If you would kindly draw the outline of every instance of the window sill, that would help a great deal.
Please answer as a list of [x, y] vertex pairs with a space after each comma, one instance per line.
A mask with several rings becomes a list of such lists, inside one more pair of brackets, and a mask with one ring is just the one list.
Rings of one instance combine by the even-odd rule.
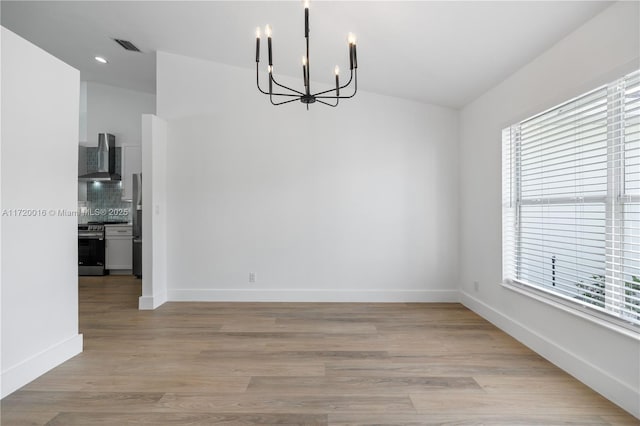
[[578, 304], [563, 300], [531, 287], [517, 282], [501, 282], [502, 287], [551, 306], [616, 332], [637, 341], [640, 341], [640, 331], [635, 326], [620, 319], [615, 318]]

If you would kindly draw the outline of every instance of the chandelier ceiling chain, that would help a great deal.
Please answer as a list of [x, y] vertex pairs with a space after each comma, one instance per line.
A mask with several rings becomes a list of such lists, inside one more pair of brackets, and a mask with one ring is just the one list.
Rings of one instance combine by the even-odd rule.
[[[302, 91], [291, 88], [277, 82], [273, 74], [272, 29], [268, 24], [265, 28], [265, 33], [267, 37], [268, 57], [268, 91], [263, 90], [260, 86], [259, 75], [260, 49], [261, 34], [259, 26], [256, 31], [256, 79], [258, 90], [263, 94], [268, 95], [271, 103], [276, 106], [282, 105], [296, 101], [302, 102], [309, 110], [309, 105], [316, 102], [333, 107], [337, 107], [340, 99], [346, 99], [354, 97], [357, 92], [357, 67], [356, 40], [353, 34], [349, 33], [348, 40], [350, 71], [350, 78], [345, 85], [340, 86], [339, 75], [339, 66], [335, 66], [335, 88], [311, 94], [309, 47], [309, 2], [305, 0], [304, 10], [306, 53], [302, 58], [303, 83], [304, 87]], [[352, 94], [345, 96], [340, 96], [340, 91], [350, 86], [353, 80], [355, 89]], [[274, 85], [285, 92], [274, 92]]]

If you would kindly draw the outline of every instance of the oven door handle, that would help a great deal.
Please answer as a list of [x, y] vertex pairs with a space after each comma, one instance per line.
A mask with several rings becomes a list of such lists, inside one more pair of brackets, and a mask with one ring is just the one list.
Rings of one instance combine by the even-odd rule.
[[105, 239], [103, 237], [89, 236], [79, 236], [78, 238], [82, 240], [97, 240], [101, 241]]

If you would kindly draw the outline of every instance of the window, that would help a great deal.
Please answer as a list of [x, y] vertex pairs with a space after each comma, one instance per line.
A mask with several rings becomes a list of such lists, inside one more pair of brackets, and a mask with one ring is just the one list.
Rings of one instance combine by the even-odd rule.
[[587, 308], [583, 310], [606, 319], [614, 320], [636, 329], [640, 328], [640, 70], [503, 130], [503, 278], [505, 282], [518, 284], [526, 291], [542, 292], [551, 297]]

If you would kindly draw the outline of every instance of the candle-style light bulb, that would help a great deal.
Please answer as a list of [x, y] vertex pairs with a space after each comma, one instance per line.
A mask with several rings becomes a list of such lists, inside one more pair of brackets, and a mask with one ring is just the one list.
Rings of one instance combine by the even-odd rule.
[[306, 89], [307, 86], [308, 88], [308, 77], [307, 62], [307, 58], [303, 54], [302, 59], [303, 79], [303, 83]]
[[357, 48], [355, 38], [354, 36], [354, 41], [352, 46], [353, 56], [353, 60], [354, 68], [356, 69], [358, 68], [357, 55]]
[[256, 60], [257, 64], [259, 62], [260, 52], [260, 36], [261, 36], [259, 27], [257, 27], [256, 30]]
[[339, 74], [339, 66], [336, 65], [334, 69], [334, 72], [337, 77]]
[[304, 3], [304, 13], [305, 31], [305, 38], [309, 38], [309, 0], [305, 0]]
[[272, 54], [272, 31], [271, 26], [267, 24], [265, 27], [265, 33], [268, 38], [267, 43], [268, 41], [268, 59], [270, 67], [273, 63]]
[[352, 70], [357, 67], [356, 45], [356, 38], [354, 34], [349, 32], [348, 37], [349, 49], [350, 65], [350, 69]]
[[268, 73], [271, 74], [273, 70], [272, 64], [271, 66], [270, 64], [267, 68]]

